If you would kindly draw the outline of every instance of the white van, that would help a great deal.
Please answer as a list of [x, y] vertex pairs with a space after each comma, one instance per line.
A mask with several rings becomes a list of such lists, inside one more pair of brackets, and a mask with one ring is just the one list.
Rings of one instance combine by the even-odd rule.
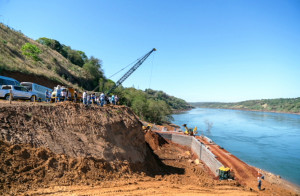
[[36, 96], [36, 100], [39, 101], [46, 101], [46, 96], [45, 94], [48, 89], [50, 95], [51, 95], [52, 89], [46, 87], [41, 85], [35, 84], [37, 83], [27, 82], [21, 82], [21, 85], [25, 87], [31, 92], [32, 92], [33, 95]]
[[20, 82], [12, 78], [3, 76], [0, 76], [0, 87], [3, 85], [14, 85], [19, 86], [20, 84]]

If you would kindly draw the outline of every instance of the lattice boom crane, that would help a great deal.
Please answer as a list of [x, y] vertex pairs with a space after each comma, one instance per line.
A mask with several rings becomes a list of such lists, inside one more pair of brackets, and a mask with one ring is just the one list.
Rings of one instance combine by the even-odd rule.
[[152, 52], [156, 51], [156, 50], [154, 47], [152, 50], [145, 55], [140, 59], [139, 59], [137, 63], [121, 77], [115, 84], [106, 94], [108, 95], [115, 89], [125, 81], [140, 65], [142, 65], [143, 62], [149, 57]]

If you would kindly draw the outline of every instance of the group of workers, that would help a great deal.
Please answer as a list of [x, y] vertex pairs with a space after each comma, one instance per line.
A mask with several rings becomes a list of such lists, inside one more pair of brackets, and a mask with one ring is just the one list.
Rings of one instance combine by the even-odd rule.
[[100, 94], [100, 96], [96, 96], [96, 94], [94, 93], [90, 94], [85, 91], [84, 91], [82, 96], [83, 100], [83, 104], [87, 105], [91, 104], [95, 104], [103, 106], [105, 104], [110, 103], [114, 105], [118, 105], [117, 104], [119, 100], [119, 99], [117, 95], [113, 95], [110, 97], [107, 96], [103, 93]]
[[55, 87], [53, 92], [46, 90], [45, 94], [46, 102], [51, 102], [49, 101], [56, 102], [70, 101], [77, 102], [82, 102], [86, 105], [93, 104], [101, 105], [102, 106], [106, 104], [110, 104], [117, 105], [119, 100], [119, 99], [117, 95], [113, 95], [109, 97], [107, 96], [103, 93], [97, 95], [96, 93], [89, 93], [85, 91], [81, 94], [80, 94], [75, 90], [66, 88], [59, 85]]

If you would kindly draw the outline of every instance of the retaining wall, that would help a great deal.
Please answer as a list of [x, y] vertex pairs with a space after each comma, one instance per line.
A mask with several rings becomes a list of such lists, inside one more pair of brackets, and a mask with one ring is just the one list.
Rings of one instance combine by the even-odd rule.
[[199, 158], [201, 160], [206, 164], [215, 175], [216, 176], [218, 176], [218, 171], [217, 171], [222, 165], [216, 158], [216, 157], [209, 149], [208, 150], [206, 145], [202, 143], [194, 137], [185, 135], [175, 134], [171, 132], [165, 133], [161, 133], [161, 132], [157, 134], [161, 135], [164, 138], [170, 140], [175, 143], [185, 146], [189, 147]]

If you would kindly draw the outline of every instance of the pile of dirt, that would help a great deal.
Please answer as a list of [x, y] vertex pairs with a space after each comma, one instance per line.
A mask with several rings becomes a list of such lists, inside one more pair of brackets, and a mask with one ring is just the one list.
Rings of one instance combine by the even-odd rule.
[[[230, 194], [237, 195], [257, 195], [257, 191], [250, 191], [241, 186], [235, 181], [224, 181], [214, 180], [203, 163], [197, 164], [195, 162], [191, 162], [192, 156], [192, 152], [180, 147], [171, 142], [162, 144], [154, 151], [161, 161], [163, 172], [154, 176], [149, 176], [142, 173], [138, 174], [134, 174], [122, 175], [118, 178], [106, 181], [101, 181], [93, 186], [82, 185], [60, 186], [51, 186], [43, 188], [33, 189], [26, 191], [26, 194], [31, 195], [44, 195], [48, 194], [55, 195], [61, 195], [62, 193], [66, 195], [202, 195], [206, 194], [213, 195], [226, 195]], [[157, 135], [149, 133], [146, 138], [153, 140], [157, 140]], [[147, 161], [152, 162], [148, 158]], [[152, 135], [154, 138], [150, 139]]]
[[81, 184], [96, 184], [100, 181], [105, 181], [117, 178], [121, 176], [132, 174], [132, 165], [126, 161], [119, 161], [109, 162], [102, 159], [90, 158], [85, 158], [81, 157], [77, 158], [71, 157], [61, 154], [56, 154], [46, 148], [34, 148], [28, 144], [20, 144], [12, 145], [6, 142], [0, 141], [0, 175], [0, 193], [13, 194], [35, 188], [48, 186], [52, 184], [66, 185]]
[[146, 146], [143, 132], [141, 130], [141, 124], [137, 116], [127, 107], [120, 106], [112, 107], [86, 107], [82, 104], [68, 103], [61, 103], [54, 105], [13, 105], [0, 108], [0, 140], [8, 142], [12, 144], [30, 144], [35, 147], [45, 147], [58, 154], [64, 154], [73, 157], [92, 157], [109, 161], [116, 160], [126, 160], [132, 163], [144, 162], [146, 154]]
[[103, 107], [94, 106], [88, 107], [80, 104], [70, 103], [60, 103], [55, 105], [45, 104], [30, 104], [22, 103], [11, 105], [0, 105], [0, 189], [5, 193], [14, 194], [19, 191], [22, 191], [36, 187], [46, 186], [48, 184], [70, 185], [75, 184], [90, 184], [112, 179], [118, 178], [122, 176], [134, 173], [144, 173], [150, 176], [158, 174], [162, 172], [161, 163], [158, 157], [153, 152], [145, 141], [140, 121], [128, 107], [121, 106]]
[[168, 141], [167, 141], [162, 137], [156, 133], [151, 131], [147, 131], [145, 135], [145, 139], [147, 143], [148, 143], [152, 150], [156, 150], [160, 149], [161, 145], [162, 147], [163, 145], [168, 143]]

